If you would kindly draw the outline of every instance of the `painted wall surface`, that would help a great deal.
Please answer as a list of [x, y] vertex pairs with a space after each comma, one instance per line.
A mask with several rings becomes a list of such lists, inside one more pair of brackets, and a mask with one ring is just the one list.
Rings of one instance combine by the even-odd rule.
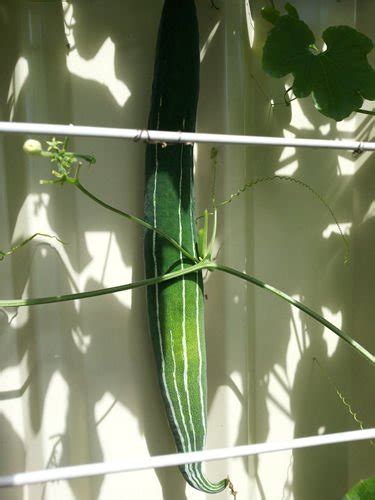
[[[81, 301], [0, 312], [0, 474], [82, 463], [117, 460], [173, 452], [174, 446], [164, 415], [147, 327], [144, 289]], [[309, 184], [331, 205], [350, 243], [350, 263], [344, 265], [345, 249], [330, 214], [311, 192], [289, 182], [265, 181], [219, 211], [218, 259], [274, 285], [309, 305], [375, 352], [372, 323], [374, 230], [373, 157], [367, 152], [356, 158], [349, 152], [219, 146], [215, 198], [223, 201], [255, 176], [293, 175]], [[209, 274], [206, 278], [209, 431], [207, 447], [214, 448], [348, 430], [358, 428], [336, 391], [342, 392], [366, 427], [375, 426], [374, 371], [335, 336], [284, 303], [230, 277]], [[0, 120], [146, 128], [150, 98], [155, 44], [162, 0], [27, 1], [0, 0]], [[33, 297], [70, 293], [121, 284], [143, 277], [143, 229], [93, 204], [70, 186], [40, 186], [39, 180], [49, 177], [48, 163], [23, 155], [23, 136], [0, 135], [0, 249], [6, 249], [37, 232], [58, 235], [67, 245], [41, 237], [0, 263], [0, 298]], [[318, 115], [309, 100], [294, 101], [290, 107], [279, 105], [289, 82], [267, 78], [261, 70], [261, 49], [268, 26], [260, 17], [261, 0], [248, 4], [241, 0], [219, 1], [197, 0], [201, 36], [201, 91], [198, 116], [198, 131], [295, 137], [374, 139], [373, 118], [362, 115], [337, 123]], [[208, 476], [214, 480], [229, 474], [241, 497], [263, 500], [336, 500], [357, 480], [375, 473], [375, 448], [363, 443], [336, 446], [207, 464]], [[1, 491], [3, 500], [186, 499], [205, 498], [186, 485], [177, 470], [172, 469], [77, 480]], [[129, 141], [94, 139], [73, 139], [70, 149], [96, 155], [97, 165], [81, 173], [82, 183], [100, 198], [118, 208], [143, 216], [144, 145]], [[370, 1], [297, 1], [293, 2], [317, 35], [330, 24], [350, 24], [374, 39], [375, 5]], [[198, 213], [210, 204], [213, 176], [210, 145], [196, 147], [196, 182]], [[215, 498], [228, 498], [226, 491]]]

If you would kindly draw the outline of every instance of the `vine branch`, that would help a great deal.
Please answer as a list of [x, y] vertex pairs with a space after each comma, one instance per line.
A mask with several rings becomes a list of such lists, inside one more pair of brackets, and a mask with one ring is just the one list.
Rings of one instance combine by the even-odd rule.
[[74, 185], [84, 194], [95, 202], [101, 206], [138, 224], [145, 228], [154, 232], [166, 240], [191, 261], [196, 263], [199, 261], [175, 240], [163, 231], [153, 226], [144, 220], [128, 213], [120, 210], [106, 203], [102, 200], [98, 198], [84, 187], [77, 178], [66, 178], [67, 182]]
[[70, 301], [115, 293], [127, 290], [144, 287], [166, 282], [182, 276], [206, 269], [210, 271], [221, 271], [253, 284], [273, 294], [301, 310], [337, 335], [365, 358], [373, 365], [375, 365], [375, 356], [368, 351], [360, 344], [323, 317], [302, 303], [283, 292], [259, 279], [230, 267], [216, 263], [211, 260], [205, 260], [194, 265], [176, 271], [152, 278], [145, 279], [119, 286], [79, 293], [48, 297], [10, 300], [0, 300], [0, 307], [19, 307]]

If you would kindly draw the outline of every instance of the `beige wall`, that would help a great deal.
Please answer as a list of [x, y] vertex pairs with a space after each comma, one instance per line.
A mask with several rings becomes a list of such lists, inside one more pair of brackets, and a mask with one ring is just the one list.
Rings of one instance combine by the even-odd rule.
[[[0, 474], [57, 466], [167, 453], [174, 449], [164, 416], [147, 329], [143, 289], [85, 301], [0, 313]], [[291, 174], [310, 184], [329, 202], [349, 236], [351, 246], [350, 265], [344, 265], [344, 248], [329, 214], [310, 192], [286, 182], [263, 183], [221, 211], [217, 248], [220, 260], [257, 276], [305, 302], [375, 351], [372, 332], [373, 234], [372, 158], [367, 152], [355, 161], [349, 152], [233, 147], [219, 147], [217, 199], [224, 199], [256, 175]], [[207, 279], [207, 327], [209, 403], [209, 448], [348, 430], [357, 427], [326, 377], [327, 372], [368, 427], [374, 425], [373, 372], [361, 358], [314, 322], [283, 303], [232, 278], [211, 274]], [[2, 71], [0, 82], [0, 120], [8, 120], [146, 128], [152, 76], [155, 40], [162, 1], [75, 1], [66, 14], [65, 34], [60, 2], [0, 1], [0, 51]], [[0, 249], [40, 231], [59, 235], [68, 245], [39, 240], [0, 264], [0, 297], [42, 296], [105, 287], [141, 278], [143, 230], [97, 207], [69, 187], [40, 186], [39, 179], [48, 177], [47, 163], [25, 157], [20, 149], [25, 137], [0, 136]], [[282, 136], [373, 139], [373, 119], [362, 116], [337, 124], [319, 115], [308, 100], [296, 102], [289, 108], [269, 104], [282, 98], [285, 82], [267, 78], [260, 69], [260, 49], [267, 25], [259, 17], [260, 1], [251, 2], [256, 31], [250, 48], [243, 1], [217, 1], [220, 11], [211, 8], [209, 0], [198, 0], [197, 5], [201, 30], [202, 80], [198, 124], [199, 131]], [[212, 480], [229, 474], [241, 498], [310, 500], [339, 498], [351, 483], [374, 472], [374, 450], [366, 443], [262, 456], [257, 459], [229, 461], [206, 466]], [[79, 480], [1, 492], [1, 499], [115, 499], [119, 498], [180, 500], [205, 497], [186, 486], [176, 470], [164, 470]], [[143, 144], [101, 139], [73, 139], [72, 149], [96, 155], [97, 165], [82, 175], [83, 183], [103, 200], [141, 217], [143, 208]], [[329, 24], [351, 24], [373, 37], [373, 2], [294, 2], [317, 34]], [[212, 175], [209, 146], [197, 147], [197, 199], [199, 211], [209, 204]], [[67, 51], [65, 35], [72, 46]]]

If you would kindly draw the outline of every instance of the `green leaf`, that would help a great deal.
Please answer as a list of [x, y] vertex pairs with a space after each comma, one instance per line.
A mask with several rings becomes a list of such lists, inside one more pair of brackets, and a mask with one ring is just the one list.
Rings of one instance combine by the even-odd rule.
[[280, 12], [276, 9], [272, 7], [263, 7], [261, 10], [261, 14], [263, 18], [272, 24], [276, 24], [280, 16]]
[[292, 5], [288, 2], [285, 5], [285, 9], [289, 16], [294, 17], [294, 18], [299, 19], [299, 15], [297, 9]]
[[315, 38], [312, 32], [305, 23], [288, 15], [280, 16], [274, 28], [269, 33], [263, 51], [263, 68], [267, 73], [276, 78], [285, 76], [290, 73], [297, 73], [301, 70], [300, 65], [305, 65], [308, 57], [313, 55], [309, 50], [309, 46], [314, 43]]
[[345, 495], [344, 500], [373, 500], [375, 497], [375, 476], [366, 480], [362, 480], [357, 484]]
[[352, 28], [347, 26], [329, 27], [323, 34], [323, 39], [327, 46], [325, 52], [317, 53], [314, 49], [315, 38], [309, 27], [302, 21], [295, 17], [294, 11], [289, 8], [290, 15], [280, 16], [268, 35], [263, 51], [263, 69], [272, 76], [279, 78], [291, 73], [295, 78], [292, 87], [295, 97], [300, 98], [312, 95], [316, 108], [324, 115], [339, 121], [345, 118], [362, 106], [364, 99], [375, 100], [375, 72], [367, 60], [367, 54], [373, 49], [373, 43], [368, 37]]

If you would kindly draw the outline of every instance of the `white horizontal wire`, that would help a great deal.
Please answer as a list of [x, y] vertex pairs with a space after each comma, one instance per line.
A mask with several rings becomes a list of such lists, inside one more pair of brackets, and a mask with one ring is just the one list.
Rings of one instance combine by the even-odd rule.
[[229, 448], [215, 449], [203, 451], [130, 459], [119, 462], [95, 463], [82, 465], [62, 467], [54, 469], [41, 470], [26, 472], [5, 476], [0, 476], [0, 488], [15, 486], [21, 486], [38, 483], [42, 483], [59, 480], [66, 480], [99, 475], [124, 472], [130, 472], [174, 466], [198, 462], [214, 461], [282, 451], [333, 444], [364, 440], [375, 439], [375, 428], [300, 438], [287, 441], [255, 444]]
[[0, 122], [0, 133], [36, 134], [41, 135], [72, 136], [110, 138], [129, 139], [136, 142], [141, 141], [163, 143], [206, 143], [285, 147], [289, 146], [294, 147], [322, 148], [348, 150], [359, 152], [366, 151], [375, 151], [375, 142], [364, 142], [352, 140], [333, 140], [272, 137], [220, 134], [177, 132], [157, 131], [138, 129], [127, 129], [119, 128], [48, 124], [13, 122]]

